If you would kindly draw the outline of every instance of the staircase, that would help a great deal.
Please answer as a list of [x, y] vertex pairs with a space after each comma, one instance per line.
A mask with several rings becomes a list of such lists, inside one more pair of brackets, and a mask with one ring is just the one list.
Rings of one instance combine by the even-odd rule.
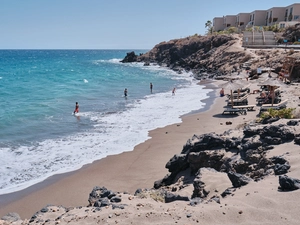
[[244, 31], [243, 34], [243, 47], [251, 47], [268, 46], [272, 46], [276, 45], [276, 42], [274, 33], [271, 31]]

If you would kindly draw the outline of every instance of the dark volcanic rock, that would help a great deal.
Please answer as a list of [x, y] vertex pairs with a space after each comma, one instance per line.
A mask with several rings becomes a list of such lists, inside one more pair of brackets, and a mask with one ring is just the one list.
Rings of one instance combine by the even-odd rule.
[[300, 134], [296, 134], [295, 137], [294, 141], [296, 145], [297, 144], [300, 145]]
[[137, 61], [137, 57], [138, 57], [135, 53], [134, 51], [127, 53], [126, 57], [122, 60], [119, 62], [126, 63], [135, 62]]
[[100, 187], [96, 186], [97, 187], [94, 187], [92, 191], [89, 195], [89, 200], [88, 198], [89, 204], [89, 206], [93, 206], [94, 204], [94, 203], [98, 202], [100, 205], [99, 201], [102, 202], [104, 202], [106, 198], [109, 199], [117, 195], [113, 192], [104, 187]]
[[165, 202], [168, 203], [175, 201], [179, 201], [177, 200], [184, 201], [190, 201], [190, 198], [186, 196], [182, 196], [177, 194], [174, 194], [170, 192], [167, 192], [165, 195]]
[[225, 146], [226, 140], [221, 136], [214, 133], [207, 133], [209, 134], [198, 135], [200, 136], [194, 135], [193, 138], [188, 140], [181, 153], [187, 154], [191, 152], [199, 152], [205, 150], [212, 150], [218, 148], [224, 148]]
[[288, 162], [284, 163], [286, 164], [279, 164], [279, 163], [274, 166], [274, 171], [275, 175], [279, 175], [286, 174], [290, 168], [290, 166]]
[[227, 174], [229, 178], [232, 183], [233, 187], [235, 187], [235, 188], [243, 186], [248, 184], [251, 180], [251, 179], [241, 174], [235, 173], [231, 171], [227, 173]]
[[179, 154], [175, 155], [167, 162], [166, 167], [169, 171], [170, 172], [175, 172], [183, 170], [187, 168], [188, 167], [187, 156], [186, 154]]
[[280, 177], [279, 175], [279, 182], [280, 186], [279, 188], [284, 191], [287, 190], [289, 191], [299, 189], [300, 187], [300, 180], [293, 178], [291, 178], [285, 175], [281, 175]]
[[223, 163], [221, 160], [223, 158], [224, 154], [224, 153], [216, 151], [202, 151], [200, 152], [191, 152], [188, 156], [188, 160], [191, 171], [193, 173], [197, 172], [199, 168], [206, 167], [213, 168], [217, 170], [220, 170], [220, 168]]

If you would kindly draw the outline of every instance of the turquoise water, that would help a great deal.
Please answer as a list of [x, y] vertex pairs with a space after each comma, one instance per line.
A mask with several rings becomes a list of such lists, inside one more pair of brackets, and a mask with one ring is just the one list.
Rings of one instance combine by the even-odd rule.
[[[0, 99], [1, 103], [0, 114], [0, 164], [2, 165], [0, 173], [0, 194], [22, 189], [40, 181], [54, 174], [75, 170], [83, 165], [110, 155], [132, 150], [134, 146], [148, 139], [148, 131], [160, 127], [180, 121], [180, 116], [195, 110], [201, 109], [205, 105], [200, 100], [207, 98], [208, 90], [197, 84], [191, 75], [187, 73], [179, 74], [156, 65], [144, 66], [140, 63], [124, 64], [119, 62], [130, 50], [0, 50]], [[75, 102], [79, 102], [80, 112], [77, 116], [71, 115], [75, 107]], [[170, 93], [175, 86], [177, 90], [175, 97]], [[128, 88], [128, 97], [124, 98], [123, 91]], [[150, 82], [153, 82], [153, 93], [150, 93]], [[145, 50], [135, 50], [136, 54], [145, 52]]]

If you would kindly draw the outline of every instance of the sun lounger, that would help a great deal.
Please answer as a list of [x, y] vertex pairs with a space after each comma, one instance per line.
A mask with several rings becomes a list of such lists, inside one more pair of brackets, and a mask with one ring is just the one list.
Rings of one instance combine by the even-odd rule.
[[249, 111], [255, 111], [255, 109], [254, 109], [256, 105], [243, 105], [239, 106], [234, 106], [231, 108], [236, 109], [243, 109]]
[[226, 114], [230, 114], [232, 115], [237, 114], [235, 115], [242, 114], [247, 114], [246, 110], [244, 109], [227, 108], [223, 111], [222, 115], [223, 113], [223, 115]]
[[[249, 89], [250, 85], [251, 84], [247, 84], [247, 85], [240, 89], [240, 93], [244, 93], [243, 92], [249, 93], [250, 91], [250, 87]], [[238, 91], [239, 90], [234, 90], [234, 93], [237, 93]]]
[[229, 99], [228, 102], [228, 104], [226, 105], [231, 106], [232, 104], [233, 101], [233, 105], [247, 105], [248, 103], [248, 99], [247, 99], [249, 95], [249, 94], [246, 95], [238, 99], [232, 99], [234, 100]]
[[[247, 96], [247, 92], [243, 92], [239, 94], [237, 93], [233, 93], [232, 95], [234, 99], [236, 99], [244, 97], [246, 94]], [[230, 99], [231, 99], [231, 95], [229, 94], [226, 96]]]
[[260, 109], [260, 111], [265, 111], [269, 109], [275, 109], [280, 110], [278, 109], [286, 108], [286, 106], [288, 102], [287, 98], [286, 100], [282, 101], [281, 102], [277, 104], [272, 104], [274, 105], [270, 104], [263, 104]]

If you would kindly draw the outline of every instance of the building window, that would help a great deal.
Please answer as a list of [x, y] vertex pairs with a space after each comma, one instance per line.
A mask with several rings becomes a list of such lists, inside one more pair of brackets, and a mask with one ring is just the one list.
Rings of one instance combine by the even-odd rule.
[[284, 28], [285, 26], [285, 24], [280, 24], [280, 28]]
[[299, 15], [295, 15], [294, 18], [294, 20], [299, 20], [300, 15], [299, 17]]

